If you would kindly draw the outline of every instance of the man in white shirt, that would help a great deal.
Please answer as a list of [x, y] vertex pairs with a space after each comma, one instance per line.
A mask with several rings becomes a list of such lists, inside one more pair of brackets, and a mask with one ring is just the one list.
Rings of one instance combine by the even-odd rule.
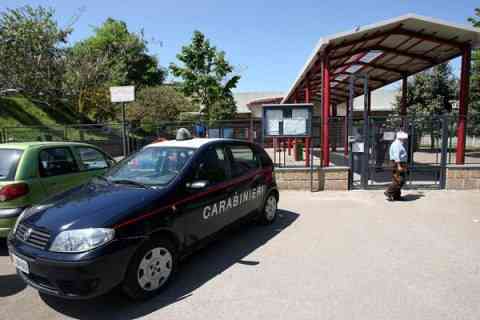
[[393, 168], [392, 177], [392, 183], [388, 187], [385, 193], [389, 201], [396, 201], [401, 200], [401, 189], [405, 183], [406, 174], [407, 170], [407, 163], [408, 155], [405, 147], [405, 143], [408, 138], [408, 134], [402, 131], [398, 131], [396, 135], [396, 139], [391, 145], [389, 151], [390, 160], [391, 160]]

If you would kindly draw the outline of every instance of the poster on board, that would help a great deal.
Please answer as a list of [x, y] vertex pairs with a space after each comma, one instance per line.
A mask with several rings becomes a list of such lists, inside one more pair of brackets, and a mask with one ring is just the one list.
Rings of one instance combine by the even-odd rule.
[[285, 119], [283, 122], [283, 134], [286, 135], [305, 135], [307, 134], [307, 130], [306, 121], [305, 119]]
[[292, 119], [308, 119], [309, 117], [309, 113], [308, 109], [292, 109]]
[[273, 120], [268, 120], [267, 125], [267, 134], [273, 136], [280, 135], [280, 124], [281, 120], [277, 120], [275, 119]]

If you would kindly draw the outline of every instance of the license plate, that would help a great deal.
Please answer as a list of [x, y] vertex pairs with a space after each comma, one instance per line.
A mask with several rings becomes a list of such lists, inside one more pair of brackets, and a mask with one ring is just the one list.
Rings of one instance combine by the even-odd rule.
[[18, 269], [26, 274], [29, 274], [29, 267], [28, 262], [23, 259], [20, 258], [13, 254], [11, 256], [13, 265]]

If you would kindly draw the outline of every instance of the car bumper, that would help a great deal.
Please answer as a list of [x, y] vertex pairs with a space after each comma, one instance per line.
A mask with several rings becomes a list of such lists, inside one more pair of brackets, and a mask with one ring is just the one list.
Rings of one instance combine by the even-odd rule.
[[[46, 294], [68, 299], [89, 299], [106, 293], [122, 282], [130, 259], [139, 245], [139, 240], [117, 240], [103, 247], [96, 249], [96, 258], [80, 259], [72, 259], [72, 254], [60, 254], [34, 248], [17, 240], [13, 236], [9, 236], [8, 243], [9, 252], [28, 262], [30, 272], [27, 274], [19, 270], [16, 271], [26, 283], [41, 292]], [[58, 260], [64, 255], [65, 260]]]
[[0, 209], [0, 238], [6, 238], [10, 232], [13, 228], [17, 218], [22, 213], [23, 209], [24, 208], [15, 208], [11, 209]]

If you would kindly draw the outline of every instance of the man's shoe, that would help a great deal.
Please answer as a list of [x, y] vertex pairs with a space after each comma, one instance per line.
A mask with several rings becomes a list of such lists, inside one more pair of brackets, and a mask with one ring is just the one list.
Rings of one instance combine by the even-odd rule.
[[385, 191], [384, 194], [387, 198], [388, 201], [394, 201], [394, 197]]

